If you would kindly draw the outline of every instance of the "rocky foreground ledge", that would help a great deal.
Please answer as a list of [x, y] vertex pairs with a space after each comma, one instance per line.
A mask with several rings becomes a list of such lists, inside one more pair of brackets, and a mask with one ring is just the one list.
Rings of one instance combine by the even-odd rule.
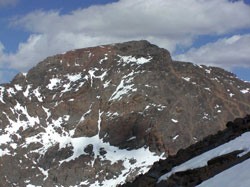
[[[237, 170], [236, 176], [240, 173], [241, 176], [246, 176], [237, 180], [238, 177], [229, 179], [223, 175], [225, 171], [237, 165], [249, 163], [250, 159], [250, 115], [248, 115], [244, 118], [238, 118], [233, 121], [231, 121], [226, 124], [227, 128], [223, 131], [219, 131], [217, 134], [208, 136], [201, 141], [190, 146], [188, 148], [179, 150], [177, 154], [173, 156], [169, 156], [166, 160], [161, 160], [155, 163], [152, 167], [146, 174], [138, 176], [134, 182], [123, 185], [125, 187], [169, 187], [186, 186], [190, 187], [197, 186], [203, 187], [204, 186], [212, 186], [217, 183], [218, 186], [218, 180], [223, 181], [219, 183], [222, 186], [248, 186], [249, 183], [244, 184], [244, 179], [249, 177], [249, 172], [243, 170], [244, 168]], [[214, 175], [218, 178], [213, 179]], [[245, 175], [244, 172], [248, 172]], [[216, 183], [214, 181], [217, 180]]]

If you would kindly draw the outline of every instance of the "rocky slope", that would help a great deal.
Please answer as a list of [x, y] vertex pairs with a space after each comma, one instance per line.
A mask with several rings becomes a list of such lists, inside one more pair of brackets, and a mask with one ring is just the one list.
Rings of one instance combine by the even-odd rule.
[[250, 114], [244, 118], [238, 118], [232, 122], [228, 122], [226, 130], [220, 131], [214, 135], [210, 135], [201, 141], [183, 150], [184, 149], [179, 150], [177, 154], [173, 156], [169, 156], [166, 160], [162, 160], [155, 163], [151, 169], [145, 174], [138, 177], [134, 182], [123, 185], [125, 187], [170, 187], [187, 186], [191, 187], [196, 186], [202, 187], [215, 186], [225, 186], [229, 187], [242, 186], [249, 186], [250, 184], [249, 176], [250, 148]]
[[185, 148], [209, 135], [225, 128], [226, 122], [250, 113], [250, 83], [244, 82], [236, 78], [234, 74], [227, 72], [222, 69], [213, 67], [199, 66], [189, 63], [172, 61], [169, 52], [145, 41], [134, 41], [124, 43], [81, 49], [50, 57], [41, 62], [26, 74], [18, 74], [10, 84], [0, 85], [0, 183], [4, 186], [24, 186], [31, 184], [38, 186], [52, 186], [56, 185], [71, 186], [115, 186], [134, 179], [136, 175], [146, 172], [152, 164], [160, 159], [175, 154], [180, 148]]

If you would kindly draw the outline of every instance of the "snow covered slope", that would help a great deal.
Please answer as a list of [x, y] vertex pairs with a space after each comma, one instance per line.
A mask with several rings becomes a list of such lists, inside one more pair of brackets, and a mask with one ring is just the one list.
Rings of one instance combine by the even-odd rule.
[[248, 159], [237, 165], [232, 167], [205, 181], [196, 187], [207, 187], [212, 186], [210, 187], [216, 186], [239, 187], [248, 187], [250, 184], [250, 176], [249, 171], [250, 163], [250, 159]]

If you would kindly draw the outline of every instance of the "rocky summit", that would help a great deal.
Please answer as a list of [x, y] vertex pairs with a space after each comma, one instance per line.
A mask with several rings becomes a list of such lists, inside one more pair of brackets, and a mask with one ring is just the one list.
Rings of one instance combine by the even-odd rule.
[[195, 65], [191, 63], [173, 61], [168, 51], [151, 44], [146, 41], [134, 41], [130, 42], [80, 49], [49, 57], [30, 70], [27, 74], [19, 73], [11, 83], [0, 85], [0, 92], [0, 186], [116, 186], [132, 180], [138, 175], [147, 172], [154, 162], [177, 153], [181, 148], [185, 148], [209, 135], [217, 132], [226, 128], [226, 122], [238, 117], [243, 117], [250, 113], [250, 84], [237, 79], [235, 75], [219, 68]]

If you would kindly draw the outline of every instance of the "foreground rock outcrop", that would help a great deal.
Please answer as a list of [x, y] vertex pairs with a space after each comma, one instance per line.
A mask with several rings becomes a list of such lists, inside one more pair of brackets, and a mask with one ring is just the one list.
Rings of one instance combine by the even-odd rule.
[[[240, 177], [239, 181], [236, 173], [234, 173], [236, 179], [227, 180], [218, 174], [222, 173], [238, 164], [245, 163], [249, 163], [250, 159], [250, 114], [244, 118], [237, 118], [232, 122], [228, 122], [226, 130], [220, 131], [214, 135], [210, 135], [201, 141], [196, 143], [185, 149], [179, 150], [177, 154], [173, 156], [169, 156], [166, 160], [161, 160], [158, 162], [154, 163], [153, 167], [145, 174], [138, 177], [134, 182], [123, 185], [125, 187], [168, 187], [187, 186], [191, 187], [199, 185], [202, 186], [215, 186], [211, 181], [216, 179], [208, 180], [216, 175], [218, 175], [216, 180], [220, 182], [220, 186], [249, 186], [250, 183], [244, 183], [244, 177]], [[242, 174], [239, 174], [244, 176], [244, 171], [235, 170]], [[249, 179], [249, 172], [246, 177]]]
[[235, 75], [219, 68], [194, 65], [190, 63], [173, 61], [168, 51], [160, 48], [145, 41], [133, 41], [124, 43], [81, 49], [50, 57], [41, 62], [26, 74], [18, 74], [10, 84], [4, 84], [0, 86], [0, 184], [7, 186], [11, 185], [24, 186], [31, 184], [39, 186], [69, 185], [100, 186], [113, 186], [132, 180], [140, 173], [145, 173], [154, 162], [169, 155], [174, 155], [180, 148], [185, 148], [209, 135], [224, 129], [226, 122], [250, 113], [250, 83], [244, 82], [236, 78]]

